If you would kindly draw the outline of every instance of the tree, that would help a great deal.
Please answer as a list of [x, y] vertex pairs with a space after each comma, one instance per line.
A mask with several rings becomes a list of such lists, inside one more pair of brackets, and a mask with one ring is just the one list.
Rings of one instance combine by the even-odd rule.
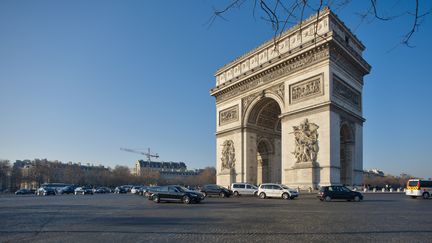
[[111, 181], [113, 184], [114, 185], [121, 185], [131, 183], [133, 179], [129, 168], [125, 166], [121, 166], [117, 165], [112, 172], [112, 175], [113, 177]]
[[[302, 28], [301, 23], [306, 17], [315, 13], [317, 14], [317, 20], [321, 11], [325, 8], [329, 8], [337, 10], [345, 8], [354, 1], [348, 0], [257, 0], [250, 1], [244, 0], [231, 0], [229, 4], [219, 8], [214, 8], [214, 13], [209, 22], [210, 26], [217, 18], [225, 19], [225, 15], [233, 9], [241, 9], [247, 4], [252, 4], [253, 14], [254, 18], [259, 13], [261, 20], [269, 22], [274, 32], [274, 40], [277, 42], [285, 30], [291, 26], [300, 23], [300, 29]], [[383, 21], [390, 21], [399, 18], [408, 17], [411, 22], [411, 26], [405, 33], [401, 40], [401, 44], [411, 47], [411, 40], [414, 34], [418, 31], [422, 21], [432, 13], [431, 1], [410, 0], [411, 5], [407, 6], [407, 1], [397, 1], [399, 2], [387, 1], [387, 5], [392, 4], [393, 9], [397, 5], [401, 5], [401, 12], [393, 12], [390, 14], [386, 14], [389, 7], [387, 6], [385, 1], [371, 0], [362, 2], [363, 9], [360, 9], [355, 13], [359, 18], [360, 23], [376, 20]]]
[[9, 186], [10, 182], [11, 170], [11, 166], [9, 160], [0, 160], [0, 191], [6, 190]]

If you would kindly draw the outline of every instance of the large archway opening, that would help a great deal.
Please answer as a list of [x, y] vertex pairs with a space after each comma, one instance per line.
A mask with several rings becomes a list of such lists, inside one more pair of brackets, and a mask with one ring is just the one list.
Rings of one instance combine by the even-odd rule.
[[257, 175], [250, 181], [258, 185], [271, 182], [276, 183], [281, 183], [281, 123], [280, 119], [281, 109], [278, 103], [272, 98], [265, 97], [263, 98], [253, 106], [247, 121], [247, 126], [250, 132], [255, 135], [256, 141], [256, 148], [252, 151], [256, 151], [256, 162], [250, 163], [250, 168], [254, 175]]
[[353, 157], [352, 155], [353, 151], [354, 141], [352, 132], [348, 124], [343, 124], [340, 129], [340, 183], [344, 185], [351, 185], [352, 183], [352, 175]]

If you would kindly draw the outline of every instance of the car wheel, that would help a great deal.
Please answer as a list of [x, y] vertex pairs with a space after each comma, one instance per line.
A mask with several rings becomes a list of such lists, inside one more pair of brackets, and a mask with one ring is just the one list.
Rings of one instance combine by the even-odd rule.
[[153, 200], [155, 203], [159, 203], [160, 201], [159, 197], [156, 195], [153, 196]]
[[355, 202], [359, 202], [360, 201], [360, 197], [359, 196], [355, 196], [354, 199]]
[[253, 194], [254, 198], [255, 196], [256, 198], [257, 194], [256, 190]]
[[221, 192], [220, 195], [221, 199], [222, 198], [226, 197], [225, 193], [223, 192]]
[[331, 197], [330, 196], [326, 196], [325, 199], [325, 201], [329, 202], [330, 200], [331, 202]]
[[263, 192], [259, 194], [259, 198], [264, 199], [266, 198], [266, 194]]
[[186, 195], [187, 196], [184, 196], [182, 200], [183, 200], [183, 203], [188, 204], [190, 204], [191, 200], [190, 202], [190, 197]]
[[430, 195], [428, 194], [430, 193], [425, 192], [425, 194], [424, 192], [422, 196], [423, 198], [424, 199], [428, 199]]
[[283, 193], [282, 196], [282, 198], [286, 200], [290, 198], [289, 197], [288, 193]]
[[293, 200], [296, 198], [293, 196], [291, 196], [290, 199]]
[[236, 190], [234, 193], [234, 196], [238, 197], [240, 195]]

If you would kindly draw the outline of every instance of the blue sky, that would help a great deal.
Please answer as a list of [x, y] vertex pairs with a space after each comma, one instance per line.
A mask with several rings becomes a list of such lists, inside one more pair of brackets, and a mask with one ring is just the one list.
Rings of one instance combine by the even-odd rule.
[[[218, 68], [272, 37], [272, 30], [265, 22], [253, 17], [249, 5], [226, 15], [227, 21], [219, 19], [210, 27], [206, 25], [212, 14], [212, 6], [224, 6], [218, 1], [17, 1], [1, 0], [0, 8], [0, 158], [9, 160], [43, 158], [113, 166], [117, 164], [131, 166], [140, 155], [121, 151], [120, 147], [144, 149], [150, 147], [161, 156], [162, 160], [185, 161], [191, 169], [215, 165], [215, 102], [208, 92], [215, 84], [213, 74]], [[363, 103], [366, 122], [364, 126], [364, 168], [380, 168], [389, 173], [396, 174], [404, 172], [424, 177], [432, 177], [432, 160], [429, 152], [432, 134], [428, 124], [432, 124], [431, 78], [430, 45], [432, 25], [430, 15], [422, 24], [420, 30], [412, 39], [413, 49], [401, 45], [390, 51], [410, 28], [410, 19], [403, 18], [388, 22], [368, 21], [361, 23], [354, 13], [363, 6], [350, 5], [346, 8], [336, 9], [336, 13], [367, 47], [363, 57], [372, 65], [372, 73], [365, 78]]]

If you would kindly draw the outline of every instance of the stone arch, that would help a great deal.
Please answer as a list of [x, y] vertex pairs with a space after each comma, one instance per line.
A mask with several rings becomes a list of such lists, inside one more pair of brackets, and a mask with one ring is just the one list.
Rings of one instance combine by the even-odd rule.
[[242, 123], [245, 127], [248, 123], [249, 118], [250, 120], [251, 113], [252, 113], [257, 110], [257, 105], [263, 105], [265, 101], [269, 101], [272, 100], [278, 104], [281, 114], [283, 110], [284, 112], [284, 101], [277, 95], [270, 91], [263, 91], [260, 95], [256, 95], [256, 96], [250, 103], [250, 104], [245, 107], [242, 108], [245, 109]]
[[258, 184], [269, 182], [281, 182], [281, 132], [281, 121], [280, 117], [281, 111], [280, 103], [274, 98], [272, 94], [266, 94], [255, 98], [248, 108], [244, 119], [245, 131], [253, 140], [246, 149], [246, 151], [254, 151], [255, 155], [250, 155], [252, 156], [250, 160], [246, 161], [248, 169], [251, 171], [250, 175], [255, 175], [249, 181], [253, 183]]
[[348, 122], [342, 122], [340, 128], [340, 183], [344, 185], [352, 185], [353, 179], [353, 165], [354, 151], [355, 147], [354, 144], [354, 137], [355, 135], [351, 126]]

